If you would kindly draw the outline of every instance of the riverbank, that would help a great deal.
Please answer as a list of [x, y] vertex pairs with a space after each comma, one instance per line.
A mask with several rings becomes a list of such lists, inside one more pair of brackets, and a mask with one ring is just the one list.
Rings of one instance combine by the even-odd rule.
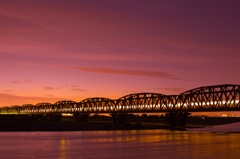
[[77, 122], [57, 121], [0, 121], [0, 131], [81, 131], [102, 130], [135, 130], [156, 129], [167, 129], [167, 126], [156, 125], [152, 124], [138, 123], [115, 124], [106, 122], [100, 122], [96, 123], [92, 122], [85, 122], [87, 123]]
[[[30, 118], [7, 118], [2, 116], [0, 123], [0, 131], [80, 131], [103, 130], [135, 130], [158, 129], [170, 129], [166, 123], [163, 118], [158, 118], [154, 117], [150, 118], [143, 117], [139, 118], [131, 118], [127, 120], [124, 124], [114, 124], [110, 117], [90, 117], [87, 122], [77, 122], [74, 118], [70, 117], [62, 117], [60, 121], [42, 120], [37, 120]], [[201, 128], [210, 126], [227, 124], [231, 123], [240, 122], [240, 118], [233, 118], [211, 117], [190, 117], [187, 123], [186, 128]]]
[[219, 133], [240, 133], [240, 122], [235, 123], [228, 124], [213, 126], [209, 126], [202, 128], [198, 128], [186, 129], [189, 131], [206, 132], [210, 132], [215, 133], [221, 132]]

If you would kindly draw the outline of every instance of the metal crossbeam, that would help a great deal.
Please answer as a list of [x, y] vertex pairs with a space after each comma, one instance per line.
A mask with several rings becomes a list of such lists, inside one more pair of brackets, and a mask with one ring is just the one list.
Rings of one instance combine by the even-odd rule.
[[122, 97], [118, 99], [114, 100], [107, 98], [95, 97], [97, 98], [88, 98], [83, 100], [79, 102], [71, 101], [59, 101], [53, 104], [49, 103], [39, 103], [35, 105], [31, 104], [25, 104], [21, 106], [16, 105], [8, 107], [0, 107], [0, 114], [17, 114], [56, 113], [111, 113], [118, 112], [137, 113], [158, 112], [181, 111], [193, 112], [208, 111], [240, 111], [240, 85], [234, 85], [226, 84], [224, 85], [219, 85], [199, 87], [194, 89], [189, 90], [178, 95], [167, 95], [156, 93], [142, 93], [130, 94]]

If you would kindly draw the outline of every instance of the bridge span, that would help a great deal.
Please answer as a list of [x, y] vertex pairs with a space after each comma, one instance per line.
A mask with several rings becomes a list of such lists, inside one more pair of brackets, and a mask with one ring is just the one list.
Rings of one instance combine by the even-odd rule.
[[88, 98], [83, 100], [79, 102], [71, 101], [59, 101], [53, 104], [49, 103], [39, 103], [35, 105], [29, 104], [10, 106], [0, 107], [0, 114], [32, 114], [63, 113], [96, 113], [114, 113], [118, 112], [127, 113], [154, 113], [159, 112], [182, 111], [188, 112], [219, 111], [240, 111], [240, 85], [226, 84], [223, 85], [219, 85], [199, 87], [194, 89], [189, 90], [178, 95], [167, 95], [156, 93], [147, 93], [149, 92], [130, 94], [122, 97], [118, 99], [114, 100], [107, 98], [95, 97], [97, 98]]
[[14, 106], [6, 106], [0, 108], [0, 114], [8, 114], [6, 115], [14, 114], [23, 115], [21, 114], [36, 115], [51, 115], [55, 117], [57, 115], [61, 115], [65, 113], [70, 113], [76, 116], [77, 120], [82, 121], [86, 121], [87, 117], [91, 114], [111, 114], [113, 118], [114, 122], [122, 121], [126, 118], [126, 114], [135, 113], [166, 113], [166, 116], [168, 116], [170, 125], [174, 128], [179, 120], [180, 121], [179, 125], [184, 126], [187, 118], [190, 112], [199, 112], [222, 111], [240, 111], [240, 85], [228, 84], [221, 85], [217, 85], [200, 87], [193, 89], [189, 90], [178, 95], [166, 95], [158, 93], [151, 93], [147, 92], [141, 93], [129, 94], [115, 100], [107, 98], [98, 97], [94, 98], [88, 98], [83, 100], [79, 102], [71, 101], [59, 101], [53, 104], [49, 103], [39, 103], [35, 105], [31, 104], [18, 105]]

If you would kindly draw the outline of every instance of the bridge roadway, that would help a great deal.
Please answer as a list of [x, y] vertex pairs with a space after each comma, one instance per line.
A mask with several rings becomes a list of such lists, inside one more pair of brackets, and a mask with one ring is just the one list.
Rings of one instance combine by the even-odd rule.
[[167, 95], [156, 93], [142, 93], [130, 94], [122, 97], [118, 99], [114, 100], [107, 98], [88, 98], [83, 100], [79, 102], [71, 101], [59, 101], [53, 104], [49, 103], [39, 103], [35, 105], [31, 104], [25, 104], [21, 106], [6, 106], [0, 108], [0, 114], [32, 114], [71, 113], [84, 113], [88, 114], [105, 113], [146, 113], [169, 112], [199, 112], [206, 111], [204, 112], [213, 111], [240, 111], [240, 85], [228, 84], [224, 84], [222, 85], [217, 85], [200, 87], [193, 89], [189, 90], [178, 95]]

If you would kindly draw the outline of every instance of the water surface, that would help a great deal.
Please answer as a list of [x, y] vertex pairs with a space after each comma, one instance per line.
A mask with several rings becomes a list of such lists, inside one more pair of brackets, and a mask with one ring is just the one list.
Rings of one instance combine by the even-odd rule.
[[215, 133], [197, 132], [179, 131], [157, 130], [135, 130], [133, 131], [93, 131], [71, 132], [0, 132], [0, 158], [13, 159], [20, 158], [24, 159], [28, 158], [41, 159], [39, 158], [50, 159], [119, 159], [143, 159], [147, 158], [152, 159], [174, 159], [178, 158], [211, 159], [219, 158], [217, 159], [239, 159], [240, 155], [240, 134], [236, 133]]

